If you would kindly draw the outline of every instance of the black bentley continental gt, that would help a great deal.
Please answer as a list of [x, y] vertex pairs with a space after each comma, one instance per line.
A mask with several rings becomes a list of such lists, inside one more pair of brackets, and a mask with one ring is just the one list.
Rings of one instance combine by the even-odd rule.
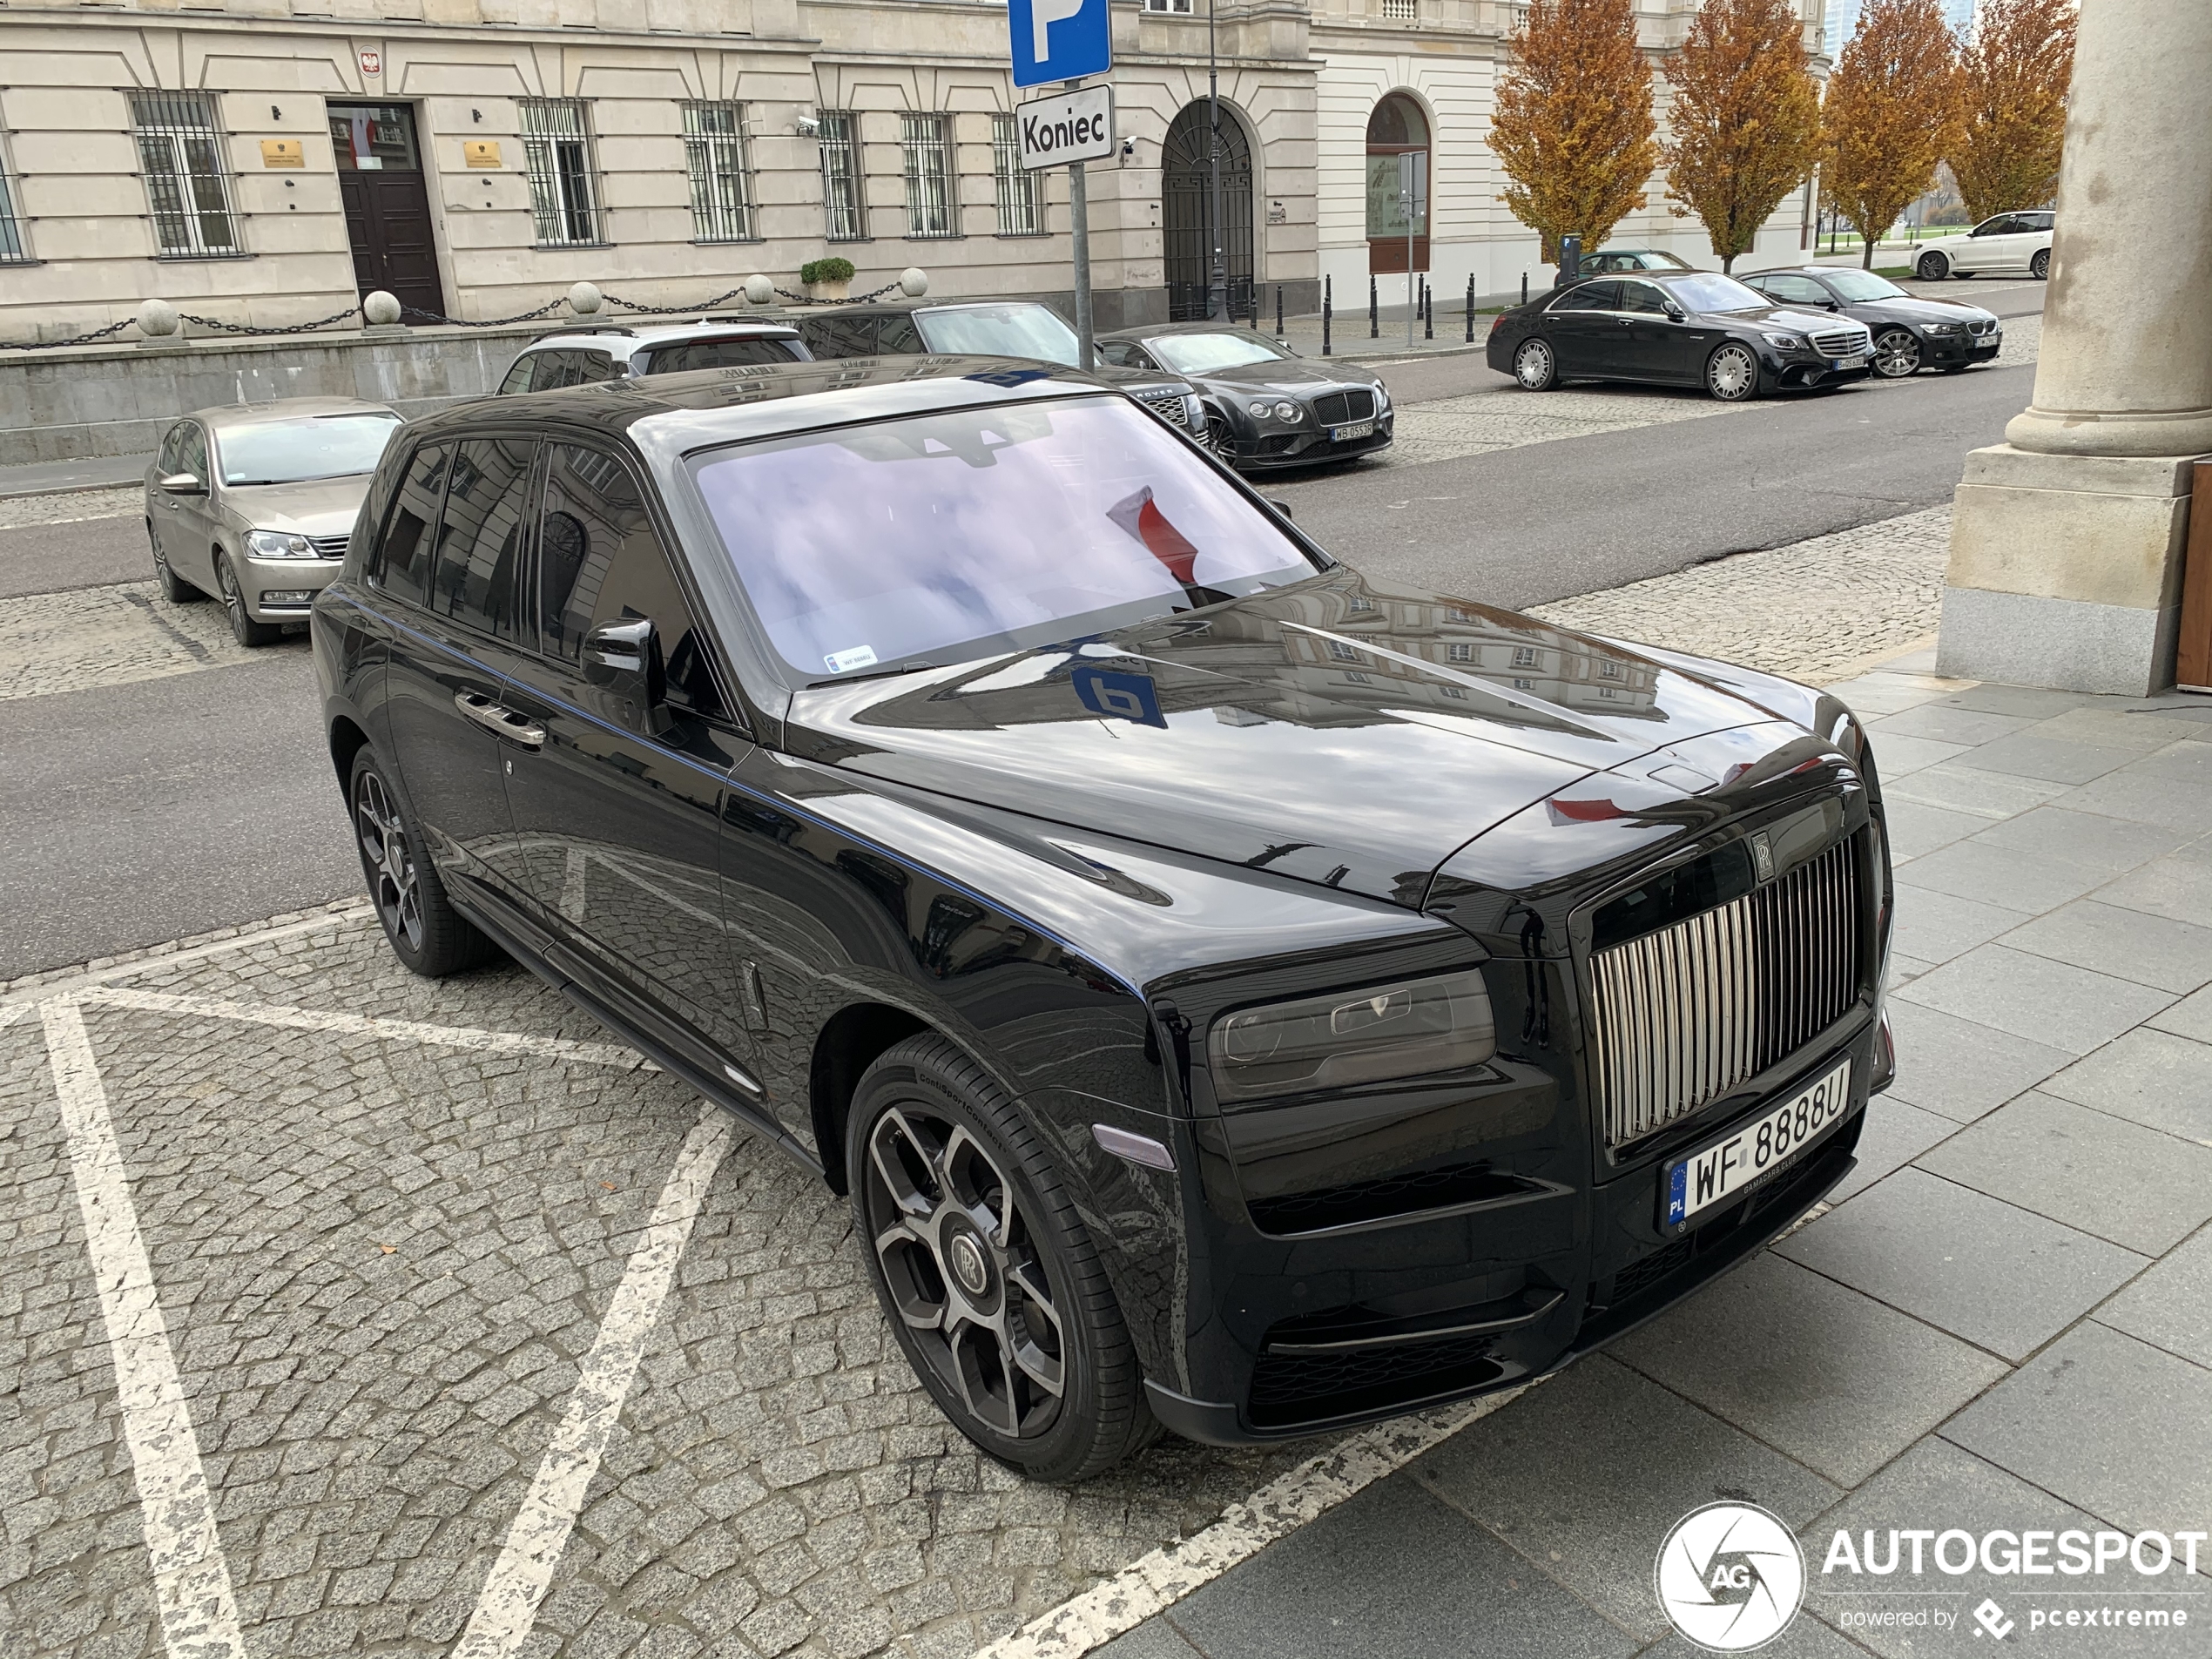
[[1024, 361], [903, 357], [632, 378], [443, 410], [395, 437], [312, 628], [327, 738], [376, 911], [401, 961], [432, 976], [508, 954], [848, 1198], [887, 1320], [935, 1401], [988, 1453], [1042, 1480], [1090, 1476], [1166, 1429], [1219, 1444], [1297, 1437], [1511, 1384], [1560, 1366], [1689, 1294], [1798, 1217], [1851, 1167], [1866, 1102], [1894, 1069], [1880, 995], [1892, 896], [1881, 798], [1865, 734], [1836, 698], [1763, 673], [1567, 632], [1490, 606], [1373, 582], [1326, 554], [1213, 458], [1101, 381]]
[[1570, 283], [1496, 316], [1487, 341], [1486, 361], [1494, 370], [1513, 375], [1523, 388], [1541, 392], [1574, 379], [1702, 386], [1713, 398], [1734, 402], [1777, 390], [1831, 387], [1865, 379], [1871, 372], [1871, 341], [1865, 325], [1826, 312], [1783, 305], [1730, 276], [1716, 273], [1648, 272]]

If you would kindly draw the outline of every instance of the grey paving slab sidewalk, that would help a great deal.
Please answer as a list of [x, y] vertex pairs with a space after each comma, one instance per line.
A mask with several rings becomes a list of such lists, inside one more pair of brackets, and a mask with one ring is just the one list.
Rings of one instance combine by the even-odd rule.
[[[1923, 652], [1838, 688], [1869, 720], [1897, 828], [1898, 933], [1890, 991], [1900, 1053], [1896, 1086], [1871, 1104], [1857, 1169], [1814, 1219], [1684, 1305], [1471, 1426], [1413, 1463], [1099, 1650], [1117, 1659], [1490, 1654], [1689, 1656], [1653, 1595], [1652, 1561], [1669, 1527], [1690, 1508], [1723, 1498], [1759, 1503], [1796, 1529], [1808, 1560], [1807, 1607], [1767, 1654], [1959, 1656], [1993, 1649], [1971, 1613], [1986, 1597], [2027, 1651], [2184, 1656], [2212, 1652], [2212, 1548], [2197, 1554], [2200, 1574], [2025, 1579], [1988, 1569], [1874, 1578], [1819, 1570], [1836, 1529], [1882, 1541], [1893, 1529], [2183, 1533], [2212, 1520], [2212, 813], [2190, 810], [2212, 776], [2212, 701], [2090, 698], [1936, 679]], [[2029, 1628], [2030, 1595], [2043, 1608], [2118, 1608], [2121, 1623], [2091, 1631]], [[2127, 1626], [2128, 1608], [2185, 1611], [2188, 1627]], [[1932, 1608], [1925, 1623], [1869, 1615]]]

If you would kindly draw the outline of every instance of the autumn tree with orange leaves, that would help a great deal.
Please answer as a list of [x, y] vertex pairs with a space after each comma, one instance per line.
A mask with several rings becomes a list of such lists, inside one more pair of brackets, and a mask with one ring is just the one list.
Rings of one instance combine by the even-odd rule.
[[1995, 214], [2047, 204], [2055, 191], [2060, 165], [2077, 17], [2074, 0], [1983, 0], [1961, 58], [1961, 121], [1947, 158], [1969, 212], [1978, 221]]
[[1638, 47], [1629, 0], [1532, 0], [1524, 20], [1509, 42], [1513, 60], [1497, 83], [1490, 146], [1511, 182], [1501, 194], [1511, 212], [1541, 234], [1543, 260], [1554, 263], [1561, 235], [1580, 234], [1586, 248], [1596, 249], [1622, 218], [1641, 204], [1647, 181], [1658, 162], [1649, 64]]
[[1735, 257], [1751, 250], [1757, 232], [1812, 169], [1819, 131], [1819, 103], [1802, 42], [1803, 22], [1790, 0], [1704, 0], [1666, 72], [1674, 91], [1669, 112], [1671, 142], [1664, 148], [1670, 197], [1677, 203], [1676, 216], [1701, 219], [1726, 272]]
[[1911, 202], [1929, 187], [1937, 164], [1952, 148], [1959, 121], [1959, 71], [1956, 44], [1935, 0], [1868, 0], [1857, 30], [1843, 50], [1829, 83], [1822, 114], [1821, 171], [1824, 196], [1863, 236], [1865, 266], [1871, 268], [1874, 246]]

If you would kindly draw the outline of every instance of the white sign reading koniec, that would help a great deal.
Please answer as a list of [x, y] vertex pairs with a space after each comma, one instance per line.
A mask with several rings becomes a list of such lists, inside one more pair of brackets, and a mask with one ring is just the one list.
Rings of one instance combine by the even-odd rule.
[[1017, 105], [1016, 113], [1022, 166], [1033, 170], [1110, 157], [1116, 149], [1111, 87], [1103, 84]]

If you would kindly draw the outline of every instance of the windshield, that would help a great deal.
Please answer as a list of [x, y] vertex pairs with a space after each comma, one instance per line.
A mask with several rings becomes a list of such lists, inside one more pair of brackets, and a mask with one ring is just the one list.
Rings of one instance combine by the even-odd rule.
[[1197, 334], [1157, 337], [1147, 342], [1150, 351], [1168, 369], [1184, 374], [1203, 374], [1249, 365], [1286, 359], [1291, 354], [1262, 338], [1243, 331]]
[[694, 462], [694, 475], [735, 569], [778, 651], [806, 680], [860, 673], [913, 660], [941, 664], [1068, 640], [1306, 578], [1318, 569], [1292, 541], [1181, 441], [1117, 396], [927, 415], [716, 451]]
[[1898, 286], [1886, 279], [1866, 271], [1835, 270], [1826, 273], [1829, 287], [1846, 302], [1861, 302], [1910, 296]]
[[1667, 290], [1689, 310], [1700, 313], [1723, 313], [1768, 307], [1776, 302], [1733, 278], [1707, 272], [1669, 280]]
[[925, 313], [917, 317], [930, 350], [935, 353], [1026, 357], [1079, 367], [1079, 342], [1074, 330], [1056, 314], [1039, 303], [999, 306], [969, 307]]
[[361, 474], [374, 470], [390, 437], [401, 423], [395, 414], [361, 414], [308, 418], [221, 430], [215, 435], [220, 476], [224, 484], [239, 487], [294, 482]]

